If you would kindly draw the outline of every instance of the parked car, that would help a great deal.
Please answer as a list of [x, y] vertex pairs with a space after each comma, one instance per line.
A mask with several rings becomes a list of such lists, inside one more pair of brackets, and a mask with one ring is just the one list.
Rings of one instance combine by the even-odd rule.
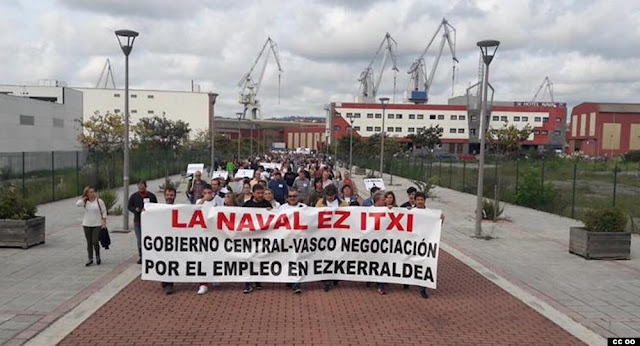
[[469, 154], [460, 154], [459, 156], [458, 154], [458, 159], [463, 160], [476, 160], [476, 159], [475, 155]]

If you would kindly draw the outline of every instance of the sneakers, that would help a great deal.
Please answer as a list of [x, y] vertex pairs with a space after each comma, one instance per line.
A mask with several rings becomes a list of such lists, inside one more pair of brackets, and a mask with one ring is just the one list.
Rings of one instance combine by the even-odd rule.
[[164, 287], [165, 293], [165, 294], [170, 295], [174, 293], [174, 285], [172, 284], [168, 284]]
[[293, 289], [293, 293], [295, 294], [299, 294], [303, 292], [302, 291], [300, 287], [297, 287]]
[[252, 292], [253, 292], [254, 289], [252, 285], [250, 284], [245, 284], [245, 287], [243, 291], [244, 294], [248, 294]]
[[197, 293], [198, 295], [202, 295], [208, 292], [208, 286], [206, 285], [200, 285], [198, 290]]
[[102, 264], [101, 263], [101, 259], [98, 255], [96, 261], [97, 266], [98, 265]]
[[383, 289], [385, 288], [379, 287], [377, 290], [380, 295], [385, 295], [386, 293], [387, 292]]
[[85, 264], [86, 267], [87, 265], [87, 267], [92, 265], [93, 263], [93, 259], [89, 259]]
[[262, 290], [263, 288], [263, 287], [261, 283], [255, 283], [255, 289], [258, 290]]
[[427, 288], [423, 287], [420, 290], [421, 297], [426, 299], [430, 297], [429, 296]]
[[142, 264], [142, 258], [139, 258], [137, 262], [137, 264]]

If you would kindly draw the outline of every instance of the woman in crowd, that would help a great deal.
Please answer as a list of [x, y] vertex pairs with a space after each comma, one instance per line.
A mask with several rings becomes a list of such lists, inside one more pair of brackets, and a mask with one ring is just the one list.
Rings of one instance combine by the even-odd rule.
[[351, 185], [343, 185], [341, 189], [341, 193], [343, 198], [343, 200], [347, 202], [349, 206], [361, 206], [363, 201], [361, 197], [354, 193]]
[[76, 202], [76, 206], [84, 208], [84, 213], [82, 225], [83, 226], [87, 247], [88, 260], [85, 265], [86, 266], [92, 265], [94, 260], [94, 250], [95, 252], [97, 266], [101, 264], [99, 238], [101, 229], [106, 227], [106, 223], [107, 213], [106, 206], [103, 201], [96, 196], [95, 188], [88, 186], [83, 191], [82, 198]]
[[315, 206], [318, 200], [322, 198], [323, 196], [323, 191], [322, 182], [319, 178], [314, 181], [314, 189], [309, 196], [307, 203], [308, 206]]
[[336, 186], [340, 186], [340, 183], [341, 185], [343, 179], [342, 178], [341, 172], [338, 170], [336, 170], [334, 174], [333, 179], [334, 183], [338, 185]]
[[268, 188], [264, 189], [264, 199], [269, 202], [272, 206], [273, 209], [277, 209], [280, 208], [280, 203], [274, 199], [274, 195], [273, 190], [272, 190]]
[[384, 194], [385, 204], [388, 207], [397, 207], [397, 205], [395, 195], [392, 191], [389, 191]]
[[236, 201], [236, 197], [234, 193], [232, 192], [227, 192], [224, 197], [224, 206], [230, 207], [237, 206]]
[[251, 189], [251, 185], [248, 183], [244, 183], [243, 186], [242, 193], [239, 194], [237, 198], [236, 203], [238, 205], [242, 205], [246, 202], [250, 200], [252, 197]]

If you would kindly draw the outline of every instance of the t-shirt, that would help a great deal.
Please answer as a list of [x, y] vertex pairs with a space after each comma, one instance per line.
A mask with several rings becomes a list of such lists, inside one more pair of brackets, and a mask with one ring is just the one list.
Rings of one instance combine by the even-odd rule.
[[243, 207], [256, 208], [272, 208], [272, 207], [271, 203], [265, 200], [264, 199], [258, 202], [253, 199], [251, 199], [249, 200], [243, 204]]
[[289, 170], [284, 175], [284, 180], [285, 180], [287, 185], [290, 187], [292, 186], [297, 176], [293, 171]]
[[340, 203], [338, 199], [336, 198], [332, 201], [326, 201], [326, 206], [329, 207], [339, 207], [340, 205]]
[[407, 208], [411, 207], [412, 208], [416, 206], [414, 205], [413, 205], [408, 201], [404, 203], [399, 207]]
[[280, 206], [279, 210], [287, 210], [292, 209], [303, 208], [307, 206], [303, 203], [299, 203], [296, 205], [291, 205], [287, 203]]

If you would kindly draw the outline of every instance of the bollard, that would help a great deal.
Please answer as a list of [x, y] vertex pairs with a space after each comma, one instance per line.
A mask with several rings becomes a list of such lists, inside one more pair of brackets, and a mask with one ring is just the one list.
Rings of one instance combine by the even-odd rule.
[[575, 212], [575, 202], [576, 188], [577, 168], [577, 163], [578, 162], [574, 163], [573, 182], [572, 186], [573, 191], [572, 192], [572, 201], [571, 218], [574, 218]]

